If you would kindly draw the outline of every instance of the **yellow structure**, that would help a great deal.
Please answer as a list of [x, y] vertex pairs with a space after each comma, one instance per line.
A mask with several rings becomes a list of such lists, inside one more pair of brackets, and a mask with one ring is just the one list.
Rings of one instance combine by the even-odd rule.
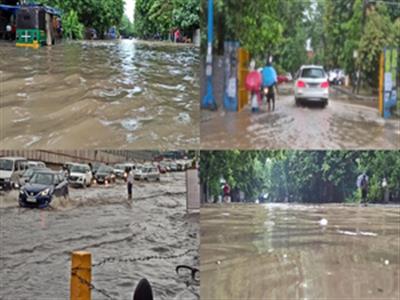
[[39, 41], [34, 41], [34, 42], [30, 44], [28, 43], [16, 43], [16, 46], [19, 47], [27, 47], [37, 49], [41, 48], [40, 47], [40, 46], [38, 42]]
[[249, 100], [249, 94], [245, 86], [245, 81], [247, 76], [249, 72], [249, 68], [248, 70], [250, 56], [248, 51], [243, 48], [239, 48], [238, 51], [238, 106], [238, 111], [242, 111], [243, 107], [247, 105]]
[[91, 287], [90, 289], [91, 281], [91, 253], [84, 251], [76, 251], [72, 253], [71, 276], [70, 296], [70, 300], [91, 300]]
[[383, 99], [384, 93], [383, 91], [384, 87], [384, 65], [385, 61], [384, 57], [384, 53], [382, 52], [380, 56], [379, 73], [379, 111], [382, 117], [384, 115], [383, 106], [383, 105], [384, 97]]

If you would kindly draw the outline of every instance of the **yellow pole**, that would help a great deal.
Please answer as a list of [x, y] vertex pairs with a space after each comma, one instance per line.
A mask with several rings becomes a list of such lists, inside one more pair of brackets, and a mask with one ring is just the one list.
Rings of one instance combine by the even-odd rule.
[[384, 102], [383, 95], [384, 75], [384, 63], [385, 65], [384, 53], [382, 52], [380, 56], [379, 75], [379, 111], [382, 117], [383, 115], [383, 100]]
[[91, 300], [91, 290], [90, 286], [91, 282], [91, 253], [84, 251], [76, 251], [72, 253], [71, 276], [70, 296], [70, 300]]

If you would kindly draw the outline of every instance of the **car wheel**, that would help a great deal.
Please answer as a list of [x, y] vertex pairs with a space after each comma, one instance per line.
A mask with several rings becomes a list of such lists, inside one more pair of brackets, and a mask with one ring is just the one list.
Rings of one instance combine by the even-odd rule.
[[326, 108], [328, 104], [328, 100], [326, 98], [323, 102], [323, 108]]
[[296, 106], [300, 106], [300, 99], [296, 98], [295, 97], [295, 102]]
[[84, 180], [83, 185], [84, 190], [87, 186], [86, 181], [87, 180]]

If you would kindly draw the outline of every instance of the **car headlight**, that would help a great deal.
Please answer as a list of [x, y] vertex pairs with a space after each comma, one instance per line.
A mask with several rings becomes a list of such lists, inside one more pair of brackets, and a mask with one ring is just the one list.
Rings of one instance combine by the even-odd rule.
[[25, 192], [24, 188], [23, 190], [22, 188], [20, 191], [20, 194], [24, 194]]
[[50, 189], [48, 188], [44, 190], [39, 194], [42, 196], [47, 196], [49, 193]]

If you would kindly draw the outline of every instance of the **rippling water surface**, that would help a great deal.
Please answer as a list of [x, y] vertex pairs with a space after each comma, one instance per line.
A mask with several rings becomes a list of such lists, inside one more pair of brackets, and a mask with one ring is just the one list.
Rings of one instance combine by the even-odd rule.
[[[134, 183], [134, 202], [128, 202], [124, 185], [105, 187], [93, 187], [86, 189], [71, 189], [69, 200], [58, 200], [52, 204], [53, 209], [41, 210], [21, 209], [17, 207], [16, 200], [17, 193], [5, 194], [0, 195], [0, 299], [8, 300], [37, 299], [69, 299], [71, 258], [70, 253], [74, 250], [85, 250], [92, 253], [92, 263], [95, 264], [109, 257], [116, 259], [92, 269], [92, 283], [110, 295], [112, 299], [132, 299], [133, 289], [141, 278], [145, 277], [151, 282], [156, 299], [199, 299], [199, 285], [188, 277], [178, 277], [174, 268], [181, 263], [198, 268], [199, 261], [198, 254], [198, 216], [186, 214], [185, 174], [175, 173], [161, 178], [161, 183]], [[121, 259], [138, 258], [149, 256], [159, 256], [180, 255], [191, 249], [195, 250], [178, 258], [122, 263], [117, 261]], [[92, 291], [92, 299], [108, 299], [95, 291]]]
[[[400, 206], [353, 207], [336, 205], [323, 205], [319, 206], [303, 205], [225, 205], [223, 206], [209, 206], [201, 210], [201, 299], [394, 299], [400, 298]], [[328, 220], [327, 226], [320, 226], [320, 219]]]
[[0, 105], [2, 120], [0, 141], [4, 147], [14, 148], [23, 146], [37, 148], [55, 148], [62, 149], [103, 147], [124, 148], [189, 148], [199, 143], [199, 82], [198, 78], [199, 54], [198, 48], [184, 45], [175, 45], [167, 43], [153, 43], [130, 40], [119, 41], [97, 41], [67, 42], [51, 47], [44, 47], [38, 50], [17, 48], [12, 44], [0, 43], [0, 85], [1, 97]]

